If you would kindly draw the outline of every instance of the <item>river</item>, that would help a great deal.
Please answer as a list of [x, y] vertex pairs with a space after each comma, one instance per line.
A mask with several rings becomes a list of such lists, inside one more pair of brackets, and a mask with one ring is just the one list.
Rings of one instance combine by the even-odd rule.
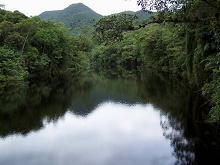
[[219, 132], [219, 127], [203, 120], [206, 110], [204, 105], [204, 101], [195, 89], [185, 85], [183, 82], [152, 73], [146, 73], [141, 75], [128, 78], [108, 78], [101, 76], [94, 75], [86, 79], [57, 81], [34, 84], [10, 84], [2, 85], [0, 89], [0, 165], [62, 165], [66, 164], [87, 165], [159, 165], [186, 164], [219, 164], [220, 138]]

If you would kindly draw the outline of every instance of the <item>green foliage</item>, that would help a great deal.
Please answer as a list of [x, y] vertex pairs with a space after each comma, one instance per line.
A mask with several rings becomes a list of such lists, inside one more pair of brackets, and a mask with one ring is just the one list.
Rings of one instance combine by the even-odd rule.
[[36, 45], [36, 46], [40, 52], [42, 54], [47, 53], [45, 54], [51, 55], [53, 53], [54, 49], [56, 49], [58, 45], [59, 40], [58, 39], [57, 33], [53, 30], [55, 29], [52, 29], [42, 28], [38, 30], [35, 34], [33, 38], [34, 43], [32, 44]]
[[193, 68], [194, 52], [196, 46], [195, 41], [194, 37], [195, 39], [195, 32], [189, 31], [188, 32], [186, 36], [186, 44], [187, 42], [186, 46], [187, 52], [186, 60], [187, 68], [188, 78], [191, 79], [193, 78], [191, 78], [193, 74]]
[[92, 64], [96, 71], [103, 72], [101, 71], [109, 72], [110, 75], [120, 75], [124, 74], [128, 71], [134, 71], [138, 68], [137, 67], [141, 65], [141, 61], [140, 63], [141, 58], [137, 55], [138, 53], [136, 49], [136, 45], [134, 43], [134, 38], [132, 37], [133, 33], [129, 34], [128, 33], [125, 37], [126, 39], [121, 42], [120, 42], [106, 46], [101, 45], [93, 49], [91, 60]]
[[115, 42], [114, 44], [103, 46], [102, 44], [92, 51], [92, 64], [96, 70], [100, 71], [107, 70], [114, 70], [116, 76], [117, 75], [123, 74], [129, 71], [135, 72], [134, 71], [141, 67], [148, 68], [152, 68], [157, 70], [174, 74], [180, 76], [185, 76], [185, 63], [184, 40], [179, 40], [180, 37], [176, 31], [179, 27], [177, 26], [171, 30], [170, 29], [171, 25], [162, 26], [157, 24], [152, 24], [144, 28], [137, 31], [124, 33], [124, 39], [119, 42]]
[[73, 37], [72, 41], [73, 45], [77, 46], [77, 48], [81, 51], [87, 52], [91, 52], [91, 51], [93, 47], [93, 41], [89, 38], [84, 35], [81, 35]]
[[[203, 92], [206, 97], [211, 99], [212, 109], [210, 114], [215, 121], [220, 121], [220, 84], [219, 74], [220, 46], [220, 28], [219, 17], [220, 5], [219, 1], [205, 0], [191, 0], [187, 1], [177, 0], [172, 1], [168, 0], [163, 1], [159, 0], [150, 1], [146, 0], [141, 0], [137, 2], [145, 9], [155, 9], [162, 12], [158, 13], [151, 22], [159, 22], [164, 24], [150, 24], [142, 28], [137, 30], [137, 24], [135, 24], [136, 16], [128, 12], [107, 16], [102, 18], [87, 7], [82, 4], [72, 5], [62, 11], [56, 11], [43, 13], [40, 17], [45, 17], [46, 21], [41, 20], [39, 17], [34, 17], [28, 18], [18, 11], [12, 12], [0, 10], [0, 63], [1, 67], [0, 72], [0, 81], [17, 80], [24, 80], [27, 76], [40, 79], [49, 78], [64, 75], [69, 77], [77, 74], [81, 74], [86, 70], [90, 69], [90, 63], [92, 68], [99, 72], [106, 72], [112, 76], [125, 76], [132, 72], [136, 72], [140, 68], [151, 69], [175, 75], [181, 78], [188, 78], [189, 82], [197, 85]], [[93, 41], [91, 37], [91, 24], [100, 17], [94, 26], [96, 34]], [[78, 36], [70, 36], [71, 32], [66, 27], [70, 27], [72, 31], [77, 30]], [[94, 42], [99, 41], [99, 45], [94, 46]], [[51, 21], [63, 21], [64, 24]], [[76, 14], [72, 14], [73, 9]]]
[[[184, 52], [185, 56], [179, 56], [175, 55], [175, 61], [180, 61], [176, 63], [175, 62], [174, 66], [180, 65], [182, 60], [182, 66], [186, 67], [187, 74], [188, 80], [192, 83], [197, 85], [200, 89], [202, 88], [203, 93], [206, 97], [211, 99], [212, 110], [210, 112], [211, 118], [215, 121], [220, 121], [220, 108], [219, 104], [220, 96], [219, 86], [220, 82], [219, 75], [219, 56], [220, 46], [219, 41], [220, 34], [219, 30], [220, 2], [211, 0], [192, 0], [186, 1], [176, 0], [172, 1], [168, 0], [163, 1], [159, 0], [150, 1], [148, 0], [138, 0], [138, 4], [142, 6], [143, 9], [162, 11], [153, 21], [161, 22], [165, 21], [174, 22], [179, 22], [183, 30], [180, 34], [182, 36], [186, 36], [185, 42], [186, 44], [185, 50], [179, 47]], [[170, 53], [164, 55], [165, 59]], [[168, 47], [167, 51], [168, 50], [173, 50]], [[171, 67], [170, 63], [168, 66]], [[186, 73], [181, 73], [184, 75]]]
[[11, 12], [7, 12], [4, 16], [4, 20], [7, 21], [14, 23], [14, 24], [19, 22], [24, 19], [25, 19], [29, 18], [22, 13], [16, 10], [17, 11]]
[[[178, 26], [168, 25], [170, 24], [164, 25], [154, 24], [150, 24], [144, 29], [140, 29], [136, 38], [137, 46], [141, 54], [141, 55], [144, 59], [144, 66], [150, 68], [148, 67], [153, 68], [160, 71], [166, 72], [177, 75], [183, 76], [185, 71], [185, 55], [183, 46], [184, 44], [184, 39], [180, 40], [181, 36], [179, 35], [177, 31], [179, 28]], [[172, 26], [172, 31], [171, 29]]]
[[[18, 53], [22, 59], [22, 64], [21, 66], [25, 73], [29, 72], [29, 78], [42, 79], [55, 77], [63, 75], [70, 76], [77, 74], [80, 74], [87, 69], [89, 64], [87, 56], [84, 52], [88, 52], [91, 50], [92, 44], [91, 40], [81, 36], [77, 37], [73, 37], [68, 29], [61, 23], [56, 23], [49, 20], [47, 21], [43, 21], [38, 17], [33, 17], [29, 18], [23, 17], [22, 13], [16, 12], [12, 13], [6, 11], [3, 17], [4, 21], [0, 22], [0, 46], [5, 46], [11, 51], [9, 55], [15, 54], [17, 60]], [[23, 76], [23, 72], [20, 68], [17, 72], [21, 72], [21, 75], [15, 76], [18, 73], [13, 73], [11, 77], [15, 77], [16, 78], [8, 78], [8, 72], [1, 72], [2, 79], [0, 80], [4, 81], [12, 79], [20, 79], [24, 78], [27, 74]], [[8, 62], [10, 67], [12, 65], [6, 59], [4, 63]], [[19, 65], [17, 61], [15, 66]], [[6, 54], [7, 55], [5, 58], [10, 56]]]
[[[70, 28], [70, 31], [75, 35], [81, 35], [85, 33], [82, 33], [82, 29], [87, 28], [87, 30], [91, 31], [95, 30], [93, 28], [93, 24], [98, 20], [103, 17], [103, 16], [95, 12], [88, 7], [81, 3], [76, 3], [78, 4], [73, 4], [62, 10], [50, 11], [46, 11], [40, 14], [39, 17], [44, 20], [51, 20], [56, 22], [60, 22], [64, 23], [65, 27]], [[137, 15], [139, 21], [148, 20], [153, 14], [150, 13], [152, 12], [147, 12], [141, 10], [139, 11], [135, 12], [129, 11], [127, 11], [119, 13], [120, 14], [128, 14]]]
[[206, 70], [210, 71], [211, 79], [211, 81], [207, 82], [203, 87], [203, 95], [207, 96], [211, 100], [212, 108], [209, 114], [210, 114], [212, 120], [215, 121], [219, 122], [220, 120], [220, 77], [220, 62], [219, 64], [220, 58], [220, 52], [216, 53], [218, 54], [213, 54], [213, 55], [206, 58], [205, 62], [206, 66]]
[[0, 14], [0, 22], [3, 22], [4, 21], [3, 14]]
[[4, 44], [4, 42], [7, 36], [14, 31], [14, 24], [10, 22], [6, 21], [4, 21], [0, 23], [0, 46], [3, 46]]
[[15, 52], [7, 48], [1, 47], [0, 48], [0, 81], [11, 81], [24, 80], [27, 76], [28, 74], [26, 70], [24, 69], [22, 60], [23, 60], [21, 53]]
[[38, 75], [39, 76], [43, 76], [43, 75], [45, 72], [47, 67], [48, 67], [50, 60], [47, 55], [43, 54], [44, 55], [40, 55], [38, 49], [34, 47], [29, 47], [27, 51], [25, 52], [23, 56], [24, 56], [24, 61], [25, 65], [27, 68], [28, 72], [29, 72], [31, 77]]
[[212, 121], [217, 122], [219, 122], [220, 120], [220, 77], [219, 79], [220, 74], [220, 70], [214, 69], [213, 71], [213, 75], [214, 77], [212, 81], [204, 85], [203, 89], [203, 93], [205, 96], [209, 96], [209, 97], [211, 100], [212, 108], [210, 112], [209, 113], [210, 116]]
[[106, 44], [111, 43], [117, 41], [121, 41], [123, 37], [123, 32], [129, 31], [130, 30], [134, 30], [133, 21], [137, 18], [135, 15], [122, 13], [123, 14], [116, 14], [104, 17], [100, 19], [96, 22], [94, 26], [96, 34], [95, 35], [95, 36], [100, 43], [104, 43]]
[[[139, 1], [139, 4], [145, 9], [151, 5], [152, 9], [162, 10], [164, 11], [155, 16], [152, 22], [163, 22], [163, 25], [154, 24], [150, 24], [143, 28], [131, 33], [125, 32], [128, 26], [124, 25], [124, 31], [121, 31], [121, 27], [117, 25], [117, 21], [116, 16], [110, 16], [100, 19], [95, 28], [100, 41], [104, 43], [106, 46], [101, 45], [92, 51], [92, 64], [95, 69], [99, 71], [110, 70], [115, 75], [121, 75], [127, 71], [133, 71], [140, 67], [149, 68], [175, 75], [179, 77], [188, 79], [190, 83], [197, 85], [197, 87], [203, 91], [207, 98], [211, 98], [212, 109], [210, 113], [211, 117], [216, 121], [220, 121], [220, 104], [219, 77], [219, 49], [220, 51], [219, 12], [219, 2], [215, 1], [204, 1], [200, 0], [196, 1], [190, 1], [186, 4], [181, 1], [159, 1], [161, 0], [149, 1]], [[107, 43], [113, 43], [110, 45]]]
[[[220, 97], [219, 92], [220, 94], [219, 87], [220, 83], [219, 74], [219, 70], [220, 66], [219, 62], [220, 58], [220, 53], [219, 45], [218, 41], [219, 39], [215, 37], [217, 30], [211, 26], [213, 22], [209, 21], [210, 22], [200, 22], [195, 25], [188, 26], [187, 35], [188, 36], [186, 41], [187, 45], [187, 56], [190, 55], [191, 59], [187, 61], [187, 67], [191, 69], [187, 71], [190, 76], [190, 80], [201, 88], [204, 95], [209, 99], [212, 106], [210, 113], [211, 119], [214, 121], [220, 121], [220, 114], [219, 103]], [[216, 25], [213, 27], [217, 27]]]
[[23, 44], [25, 39], [21, 36], [20, 35], [19, 33], [15, 32], [11, 33], [5, 38], [5, 45], [8, 47], [19, 51], [22, 50]]
[[[140, 41], [141, 51], [145, 56], [145, 60], [149, 63], [156, 61], [154, 62], [159, 62], [159, 60], [161, 56], [165, 56], [165, 49], [163, 39], [163, 31], [162, 31], [160, 26], [154, 25], [150, 25], [145, 29], [147, 32], [145, 34], [141, 35]], [[144, 37], [144, 40], [141, 38]]]
[[[192, 83], [197, 85], [201, 89], [206, 97], [211, 99], [212, 109], [210, 113], [211, 117], [216, 121], [220, 120], [220, 108], [219, 103], [220, 97], [219, 84], [219, 58], [220, 44], [219, 39], [220, 35], [219, 30], [220, 2], [211, 0], [191, 0], [187, 1], [177, 0], [172, 1], [168, 0], [163, 1], [159, 0], [150, 1], [148, 0], [137, 0], [138, 4], [141, 5], [144, 10], [154, 10], [161, 11], [158, 16], [154, 18], [154, 22], [176, 22], [181, 23], [180, 26], [184, 30], [178, 34], [182, 36], [186, 36], [185, 41], [181, 42], [186, 44], [185, 49], [183, 44], [173, 44], [176, 45], [180, 45], [180, 50], [184, 50], [182, 54], [174, 56], [175, 61], [174, 66], [177, 66], [179, 68], [186, 68], [188, 80]], [[154, 41], [150, 40], [148, 36], [147, 38], [151, 44], [152, 42], [154, 47], [157, 51], [157, 48]], [[167, 59], [170, 55], [169, 51], [166, 52], [169, 54], [164, 54], [163, 59]], [[173, 50], [176, 48], [174, 46], [173, 49], [168, 46], [166, 50]], [[153, 59], [152, 61], [157, 64], [158, 63], [158, 59]], [[147, 48], [143, 52], [147, 52], [151, 48]], [[183, 71], [181, 75], [186, 75]], [[162, 43], [164, 43], [164, 39], [162, 39]], [[172, 66], [172, 63], [167, 66]], [[146, 37], [143, 38], [144, 42]], [[168, 42], [172, 41], [172, 39]], [[183, 56], [185, 53], [185, 57]], [[161, 56], [160, 59], [161, 62]]]

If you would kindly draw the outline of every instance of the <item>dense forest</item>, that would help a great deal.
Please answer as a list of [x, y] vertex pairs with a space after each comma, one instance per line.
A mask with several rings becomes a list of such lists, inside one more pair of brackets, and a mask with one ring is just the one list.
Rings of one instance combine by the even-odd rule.
[[96, 22], [95, 27], [97, 41], [101, 43], [93, 49], [91, 61], [95, 69], [102, 72], [106, 70], [113, 74], [118, 75], [118, 73], [126, 75], [126, 71], [134, 71], [140, 68], [155, 70], [162, 73], [173, 76], [181, 80], [187, 80], [189, 84], [197, 86], [199, 92], [200, 92], [209, 100], [204, 104], [210, 104], [212, 108], [209, 114], [212, 120], [217, 121], [220, 119], [220, 80], [219, 76], [220, 72], [220, 66], [219, 62], [220, 58], [220, 5], [219, 1], [207, 0], [171, 1], [167, 0], [163, 1], [159, 0], [151, 1], [143, 0], [139, 0], [138, 3], [144, 10], [158, 10], [157, 14], [150, 20], [139, 23], [139, 25], [133, 23], [136, 18], [126, 15], [113, 15], [102, 18]]
[[[82, 38], [78, 36], [76, 37], [72, 36], [68, 29], [61, 23], [55, 23], [49, 20], [47, 21], [43, 21], [38, 17], [34, 17], [28, 18], [23, 14], [18, 11], [11, 12], [11, 11], [0, 10], [0, 55], [0, 64], [1, 68], [0, 73], [0, 81], [24, 80], [29, 78], [44, 79], [50, 77], [58, 76], [63, 75], [67, 76], [72, 75], [81, 74], [83, 70], [88, 69], [87, 65], [86, 54], [90, 48], [92, 44], [86, 39]], [[83, 43], [84, 45], [82, 49]]]
[[159, 0], [152, 1], [144, 0], [138, 0], [138, 3], [145, 12], [158, 11], [149, 17], [139, 19], [140, 15], [136, 15], [130, 12], [115, 14], [102, 17], [95, 22], [92, 29], [79, 28], [84, 32], [79, 35], [72, 35], [71, 28], [67, 28], [63, 23], [50, 20], [43, 20], [39, 17], [28, 17], [18, 11], [11, 12], [11, 11], [0, 10], [0, 81], [23, 81], [33, 79], [36, 81], [56, 77], [75, 77], [91, 70], [110, 76], [121, 76], [126, 77], [127, 73], [149, 70], [153, 70], [189, 82], [189, 84], [197, 86], [198, 90], [207, 98], [207, 103], [203, 104], [210, 104], [212, 108], [209, 114], [214, 122], [220, 120], [220, 56], [220, 2], [217, 0], [190, 0], [186, 1], [178, 0], [173, 1], [167, 0], [163, 1]]

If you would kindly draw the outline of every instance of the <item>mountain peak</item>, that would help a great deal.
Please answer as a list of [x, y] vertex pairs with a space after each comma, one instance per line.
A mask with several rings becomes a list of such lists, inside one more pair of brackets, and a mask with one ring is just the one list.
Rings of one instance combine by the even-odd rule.
[[64, 9], [62, 10], [50, 11], [46, 11], [40, 14], [39, 17], [44, 20], [46, 20], [50, 19], [56, 22], [62, 22], [64, 23], [66, 27], [70, 28], [72, 32], [73, 32], [76, 27], [89, 26], [91, 26], [95, 21], [96, 20], [102, 17], [101, 15], [95, 12], [91, 9], [82, 3], [76, 3], [70, 5]]
[[65, 8], [64, 10], [67, 9], [71, 8], [69, 9], [74, 8], [86, 8], [92, 10], [90, 8], [82, 3], [75, 3], [73, 4], [72, 4]]
[[[63, 10], [47, 11], [44, 12], [39, 15], [40, 18], [44, 20], [48, 20], [49, 19], [56, 22], [63, 22], [66, 27], [71, 29], [72, 32], [75, 33], [77, 27], [80, 28], [87, 26], [90, 27], [94, 24], [95, 21], [102, 17], [103, 16], [99, 14], [94, 11], [87, 6], [82, 3], [76, 3], [70, 5], [64, 9]], [[125, 11], [124, 13], [136, 14], [138, 17], [139, 18], [146, 18], [150, 16], [150, 15], [143, 11], [134, 12], [130, 11]]]

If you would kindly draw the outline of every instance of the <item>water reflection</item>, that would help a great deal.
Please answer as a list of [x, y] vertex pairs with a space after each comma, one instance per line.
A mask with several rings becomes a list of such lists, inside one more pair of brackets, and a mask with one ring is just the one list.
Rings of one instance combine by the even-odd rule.
[[1, 142], [0, 147], [3, 152], [0, 156], [0, 163], [6, 165], [19, 165], [30, 164], [28, 165], [39, 164], [43, 165], [50, 164], [58, 165], [65, 164], [71, 164], [73, 163], [79, 165], [83, 164], [98, 165], [118, 165], [125, 164], [129, 165], [138, 164], [173, 164], [174, 160], [172, 156], [172, 149], [167, 141], [163, 137], [159, 121], [160, 115], [151, 105], [141, 105], [139, 104], [131, 106], [110, 102], [107, 102], [100, 105], [90, 114], [85, 117], [76, 116], [69, 112], [65, 114], [63, 118], [56, 123], [52, 122], [45, 124], [45, 128], [36, 133], [32, 133], [25, 137], [20, 136], [20, 137], [13, 136]]
[[[206, 164], [216, 164], [219, 160], [219, 128], [206, 123], [202, 123], [202, 113], [197, 113], [203, 110], [203, 101], [193, 89], [173, 79], [167, 79], [162, 76], [158, 76], [154, 73], [147, 73], [135, 78], [129, 79], [107, 79], [103, 77], [95, 77], [92, 79], [82, 79], [78, 81], [67, 80], [60, 82], [52, 83], [34, 84], [14, 86], [15, 85], [6, 86], [0, 90], [0, 138], [0, 164], [73, 164], [67, 161], [79, 162], [75, 164], [140, 164], [148, 162], [155, 164], [201, 164], [201, 162], [206, 162]], [[8, 152], [2, 153], [3, 150]]]

